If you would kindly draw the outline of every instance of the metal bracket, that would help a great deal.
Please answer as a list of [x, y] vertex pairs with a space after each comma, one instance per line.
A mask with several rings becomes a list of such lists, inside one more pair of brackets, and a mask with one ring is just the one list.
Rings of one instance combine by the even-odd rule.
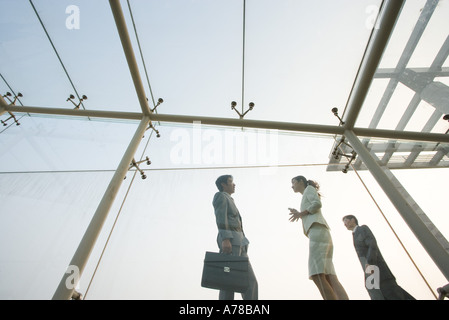
[[236, 108], [237, 103], [234, 101], [232, 101], [231, 104], [231, 109], [236, 111], [240, 118], [241, 119], [243, 119], [246, 114], [254, 108], [255, 104], [252, 102], [249, 103], [249, 109], [243, 113], [243, 114], [239, 112]]
[[75, 100], [75, 96], [72, 94], [70, 94], [69, 99], [68, 97], [66, 101], [68, 101], [72, 102], [72, 103], [75, 107], [74, 109], [78, 110], [82, 102], [82, 101], [87, 100], [87, 96], [86, 95], [82, 95], [82, 97], [79, 101], [77, 105], [73, 100], [74, 98]]
[[160, 135], [159, 131], [155, 128], [151, 122], [150, 121], [148, 128], [147, 126], [146, 131], [150, 129], [151, 129], [156, 133], [156, 137], [159, 138], [160, 136]]
[[[141, 176], [142, 179], [146, 179], [147, 177], [142, 169], [140, 169], [139, 165], [144, 162], [146, 161], [147, 165], [151, 165], [151, 160], [150, 162], [148, 155], [145, 160], [137, 161], [133, 158], [129, 168], [128, 171], [132, 169], [133, 168], [135, 168], [140, 172]], [[125, 178], [123, 179], [126, 179], [126, 175]]]
[[[357, 155], [357, 154], [354, 150], [351, 145], [348, 144], [345, 140], [345, 136], [343, 135], [338, 143], [335, 147], [332, 153], [335, 159], [339, 159], [342, 156], [348, 159], [348, 162], [342, 170], [343, 173], [347, 173], [350, 165], [356, 159]], [[340, 121], [340, 125], [344, 125], [345, 123], [340, 117], [338, 114], [338, 108], [334, 107], [331, 111]], [[341, 145], [344, 145], [348, 147], [353, 150], [348, 154], [347, 154], [341, 151], [343, 149], [340, 149]]]
[[[19, 97], [23, 97], [23, 96], [19, 91], [17, 95], [15, 95], [13, 100], [11, 100], [12, 94], [9, 92], [7, 92], [4, 96], [3, 94], [3, 98], [6, 98], [10, 103], [10, 105], [15, 105], [15, 104]], [[13, 113], [9, 111], [8, 112], [10, 116], [10, 117], [5, 120], [0, 120], [3, 125], [3, 126], [7, 126], [7, 124], [6, 122], [11, 119], [13, 119], [17, 126], [20, 125], [20, 124]]]
[[[356, 159], [357, 155], [357, 154], [349, 144], [345, 142], [345, 138], [343, 135], [342, 137], [338, 143], [335, 147], [332, 153], [333, 154], [335, 159], [339, 159], [341, 155], [342, 156], [348, 159], [348, 162], [345, 167], [342, 171], [343, 173], [347, 173], [350, 165]], [[346, 145], [347, 146], [352, 149], [351, 153], [350, 154], [346, 154], [339, 150], [339, 149], [342, 144]]]
[[340, 117], [338, 114], [338, 108], [334, 107], [332, 110], [332, 111], [334, 115], [335, 116], [339, 119], [340, 123], [340, 125], [344, 125], [345, 123]]
[[[154, 112], [160, 104], [161, 104], [165, 101], [161, 98], [159, 98], [157, 103], [154, 108], [150, 109], [152, 113], [153, 112]], [[147, 100], [148, 102], [148, 97]]]

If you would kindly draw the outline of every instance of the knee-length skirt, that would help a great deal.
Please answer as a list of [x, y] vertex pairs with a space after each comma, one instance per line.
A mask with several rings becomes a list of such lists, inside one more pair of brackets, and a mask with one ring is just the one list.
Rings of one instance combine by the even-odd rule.
[[314, 223], [309, 230], [308, 234], [309, 242], [309, 259], [308, 264], [309, 278], [317, 274], [329, 274], [336, 275], [332, 260], [333, 256], [333, 245], [332, 240], [329, 229], [325, 226], [321, 224]]

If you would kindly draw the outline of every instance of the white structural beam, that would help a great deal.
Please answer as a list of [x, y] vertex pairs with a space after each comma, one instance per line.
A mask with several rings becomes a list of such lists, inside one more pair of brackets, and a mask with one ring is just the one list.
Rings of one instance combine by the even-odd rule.
[[[175, 115], [157, 114], [153, 113], [150, 118], [155, 121], [170, 123], [184, 123], [191, 124], [195, 122], [200, 122], [205, 125], [252, 128], [272, 130], [277, 130], [325, 134], [338, 135], [342, 135], [345, 129], [339, 126], [273, 121], [224, 118], [197, 116]], [[71, 116], [131, 120], [140, 120], [143, 115], [137, 112], [127, 112], [92, 110], [80, 110], [56, 108], [35, 107], [23, 106], [5, 106], [6, 111], [33, 114], [41, 114]], [[424, 132], [403, 131], [363, 128], [357, 127], [352, 130], [359, 136], [390, 139], [449, 143], [449, 135], [443, 134]]]
[[354, 83], [353, 88], [349, 97], [344, 116], [345, 126], [346, 129], [352, 129], [354, 126], [372, 82], [375, 73], [395, 25], [397, 19], [400, 14], [404, 1], [402, 0], [388, 0], [384, 2], [379, 15], [377, 24], [378, 28], [374, 28], [364, 56], [361, 63], [360, 68]]
[[132, 45], [130, 39], [126, 24], [121, 5], [119, 0], [110, 0], [110, 6], [113, 14], [120, 38], [124, 51], [128, 65], [130, 71], [137, 95], [142, 111], [145, 115], [149, 115], [152, 113], [149, 107], [148, 102], [143, 85], [137, 63]]
[[3, 96], [0, 95], [0, 116], [6, 112], [6, 110], [7, 104], [3, 97]]
[[422, 211], [418, 210], [416, 203], [413, 200], [405, 191], [405, 190], [392, 175], [389, 170], [380, 166], [364, 145], [354, 133], [348, 130], [345, 135], [351, 145], [365, 164], [380, 186], [389, 198], [411, 230], [446, 278], [449, 280], [449, 248], [446, 240]]
[[[428, 0], [425, 5], [410, 36], [398, 62], [396, 66], [396, 72], [400, 74], [404, 71], [424, 32], [430, 19], [434, 12], [438, 4], [439, 0]], [[369, 128], [374, 128], [378, 125], [399, 82], [399, 78], [391, 78], [375, 112], [373, 117], [369, 125]]]
[[96, 110], [69, 109], [65, 108], [42, 107], [26, 106], [18, 106], [9, 105], [5, 106], [6, 111], [19, 113], [36, 114], [40, 114], [61, 116], [65, 116], [82, 117], [80, 118], [88, 117], [110, 119], [133, 120], [141, 120], [144, 115], [140, 112], [124, 112], [118, 111]]
[[[443, 68], [442, 66], [446, 60], [449, 54], [449, 36], [447, 36], [445, 41], [441, 47], [430, 67], [431, 68], [417, 68], [405, 69], [403, 73], [410, 74], [410, 73], [419, 75], [427, 80], [422, 89], [423, 89], [430, 83], [434, 81], [435, 77], [444, 76], [444, 72], [447, 72], [447, 76], [449, 76], [449, 68]], [[432, 97], [426, 97], [422, 90], [416, 90], [416, 91], [406, 110], [395, 129], [398, 130], [403, 130], [410, 120], [422, 99], [423, 99], [429, 102], [432, 101]], [[426, 124], [422, 131], [423, 132], [430, 132], [435, 125], [437, 121], [441, 119], [444, 102], [440, 101], [434, 106], [436, 109]], [[384, 163], [388, 163], [393, 154], [393, 151], [389, 152], [386, 152], [382, 160]], [[394, 76], [398, 79], [401, 79], [402, 74], [398, 73]], [[411, 155], [410, 159], [411, 159], [416, 155]], [[415, 152], [417, 156], [420, 152]], [[391, 143], [395, 143], [395, 141], [391, 141]]]
[[380, 129], [362, 128], [353, 128], [353, 132], [358, 136], [377, 138], [395, 139], [402, 140], [422, 141], [433, 142], [449, 142], [449, 135], [436, 133], [422, 132], [407, 131], [387, 130]]
[[[404, 70], [410, 70], [416, 73], [426, 76], [434, 78], [437, 77], [449, 77], [449, 67], [442, 67], [437, 70], [432, 70], [432, 68], [430, 67], [421, 67], [417, 68], [408, 68]], [[382, 79], [389, 78], [394, 78], [400, 76], [399, 70], [398, 72], [395, 68], [380, 68], [382, 69], [377, 69], [376, 74], [375, 72], [374, 78]]]
[[118, 166], [89, 225], [70, 263], [66, 273], [65, 272], [53, 297], [54, 300], [67, 300], [71, 298], [76, 285], [72, 280], [78, 279], [82, 274], [86, 264], [107, 217], [114, 200], [129, 168], [129, 166], [141, 141], [150, 119], [147, 115], [142, 119], [121, 161]]

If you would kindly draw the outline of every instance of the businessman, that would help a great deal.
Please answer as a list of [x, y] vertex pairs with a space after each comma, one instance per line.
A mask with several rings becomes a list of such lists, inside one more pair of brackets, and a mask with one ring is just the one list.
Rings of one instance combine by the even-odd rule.
[[[213, 203], [218, 231], [217, 242], [220, 252], [237, 256], [247, 256], [249, 241], [245, 236], [243, 229], [241, 216], [231, 196], [235, 191], [235, 186], [232, 175], [222, 175], [216, 181], [216, 185], [219, 191], [214, 195]], [[249, 264], [249, 286], [246, 292], [242, 293], [243, 300], [258, 300], [258, 284], [251, 266]], [[220, 290], [219, 295], [219, 300], [233, 300], [235, 292]]]
[[375, 238], [369, 227], [365, 225], [359, 226], [356, 216], [348, 215], [342, 218], [345, 226], [345, 227], [353, 232], [354, 246], [365, 274], [365, 279], [372, 276], [374, 271], [374, 273], [378, 272], [378, 278], [374, 277], [374, 283], [366, 288], [372, 300], [416, 300], [412, 296], [398, 285], [394, 276], [383, 258], [379, 249]]

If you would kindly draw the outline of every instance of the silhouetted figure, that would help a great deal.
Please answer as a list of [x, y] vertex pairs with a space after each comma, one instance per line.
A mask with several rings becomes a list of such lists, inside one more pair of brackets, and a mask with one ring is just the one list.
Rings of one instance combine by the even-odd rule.
[[[214, 196], [213, 203], [218, 231], [217, 242], [220, 252], [237, 256], [247, 256], [249, 241], [245, 236], [243, 229], [241, 216], [231, 196], [235, 191], [235, 186], [232, 175], [225, 175], [219, 177], [216, 181], [216, 185], [219, 190]], [[251, 266], [249, 264], [249, 286], [247, 291], [241, 294], [244, 300], [258, 300], [258, 284]], [[230, 291], [220, 290], [219, 295], [219, 300], [234, 300], [234, 292]]]
[[295, 209], [289, 208], [291, 217], [289, 219], [292, 223], [301, 219], [304, 233], [309, 239], [309, 258], [308, 263], [309, 279], [313, 280], [325, 300], [348, 300], [347, 294], [337, 277], [332, 260], [333, 254], [333, 245], [329, 227], [321, 212], [321, 203], [318, 183], [307, 179], [301, 175], [292, 179], [292, 188], [294, 192], [303, 194], [299, 212]]
[[[351, 230], [353, 234], [354, 246], [365, 274], [365, 286], [372, 300], [415, 300], [415, 298], [397, 284], [394, 276], [383, 258], [379, 249], [375, 238], [369, 227], [365, 225], [359, 226], [356, 217], [352, 215], [346, 215], [343, 219], [344, 224], [348, 230]], [[378, 271], [378, 275], [374, 274]], [[373, 279], [368, 279], [369, 276]]]

